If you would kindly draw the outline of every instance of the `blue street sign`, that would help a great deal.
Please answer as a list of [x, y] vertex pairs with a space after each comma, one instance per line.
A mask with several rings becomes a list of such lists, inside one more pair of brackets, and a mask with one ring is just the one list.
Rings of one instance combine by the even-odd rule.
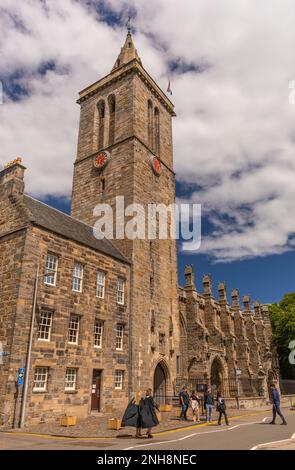
[[18, 373], [18, 377], [17, 381], [18, 385], [19, 386], [23, 385], [24, 379], [25, 368], [19, 368]]

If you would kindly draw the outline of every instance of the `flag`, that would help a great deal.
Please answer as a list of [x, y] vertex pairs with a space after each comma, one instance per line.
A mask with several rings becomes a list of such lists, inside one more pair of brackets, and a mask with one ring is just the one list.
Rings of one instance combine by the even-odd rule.
[[170, 83], [170, 79], [169, 81], [167, 90], [167, 94], [168, 92], [171, 96], [172, 95], [171, 84]]

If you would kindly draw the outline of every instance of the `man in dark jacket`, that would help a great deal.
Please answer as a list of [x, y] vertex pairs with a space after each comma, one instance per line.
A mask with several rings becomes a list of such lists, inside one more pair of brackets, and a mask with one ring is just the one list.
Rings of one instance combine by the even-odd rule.
[[142, 398], [139, 403], [139, 408], [140, 424], [141, 428], [147, 428], [147, 438], [152, 438], [153, 437], [151, 433], [152, 427], [157, 426], [159, 423], [156, 412], [156, 408], [159, 411], [158, 405], [155, 402], [152, 396], [152, 389], [148, 388], [146, 392], [145, 398]]
[[270, 391], [271, 389], [271, 398], [273, 405], [273, 418], [271, 422], [268, 424], [275, 424], [276, 417], [276, 413], [277, 414], [281, 417], [282, 421], [281, 425], [287, 425], [287, 423], [280, 409], [280, 395], [275, 385], [276, 384], [271, 384]]
[[190, 398], [186, 387], [184, 386], [179, 394], [179, 398], [181, 407], [181, 418], [185, 420], [187, 420], [187, 413], [189, 406], [190, 402]]
[[229, 426], [228, 417], [227, 418], [226, 408], [226, 404], [221, 392], [220, 390], [217, 394], [217, 411], [219, 412], [218, 425], [221, 425], [221, 420], [223, 415], [225, 420], [227, 426]]

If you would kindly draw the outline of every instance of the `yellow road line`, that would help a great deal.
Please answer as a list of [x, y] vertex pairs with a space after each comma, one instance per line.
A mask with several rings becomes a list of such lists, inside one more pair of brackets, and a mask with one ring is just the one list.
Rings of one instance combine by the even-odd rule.
[[[57, 440], [83, 440], [87, 441], [96, 440], [104, 440], [117, 439], [117, 436], [111, 437], [78, 437], [60, 436], [56, 436], [47, 434], [43, 434], [24, 432], [19, 432], [1, 431], [1, 433], [10, 435], [10, 436], [14, 435], [19, 436], [31, 436]], [[156, 436], [160, 436], [194, 429], [202, 427], [209, 426], [209, 424], [216, 424], [218, 421], [214, 421], [211, 423], [202, 423], [173, 429], [165, 431], [159, 431], [152, 434]], [[230, 420], [253, 416], [260, 414], [269, 412], [272, 410], [262, 410], [257, 412], [234, 416], [229, 418]]]
[[[156, 436], [161, 436], [167, 434], [194, 429], [201, 427], [208, 426], [211, 424], [216, 424], [218, 420], [216, 420], [211, 423], [203, 423], [175, 429], [164, 431], [156, 432], [152, 434]], [[251, 413], [229, 417], [229, 420], [238, 419], [245, 417], [254, 416], [255, 416], [262, 413], [267, 413], [271, 410], [262, 410], [252, 413]]]

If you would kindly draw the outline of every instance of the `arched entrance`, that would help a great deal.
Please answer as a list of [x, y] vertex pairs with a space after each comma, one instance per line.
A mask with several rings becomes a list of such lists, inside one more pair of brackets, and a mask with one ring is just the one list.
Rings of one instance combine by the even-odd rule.
[[163, 365], [160, 362], [156, 367], [154, 374], [154, 396], [155, 400], [158, 405], [167, 403], [166, 402], [167, 388], [167, 380]]
[[215, 357], [213, 361], [211, 366], [210, 381], [211, 386], [213, 391], [215, 392], [223, 389], [223, 385], [224, 373], [222, 364], [221, 360], [217, 357]]

